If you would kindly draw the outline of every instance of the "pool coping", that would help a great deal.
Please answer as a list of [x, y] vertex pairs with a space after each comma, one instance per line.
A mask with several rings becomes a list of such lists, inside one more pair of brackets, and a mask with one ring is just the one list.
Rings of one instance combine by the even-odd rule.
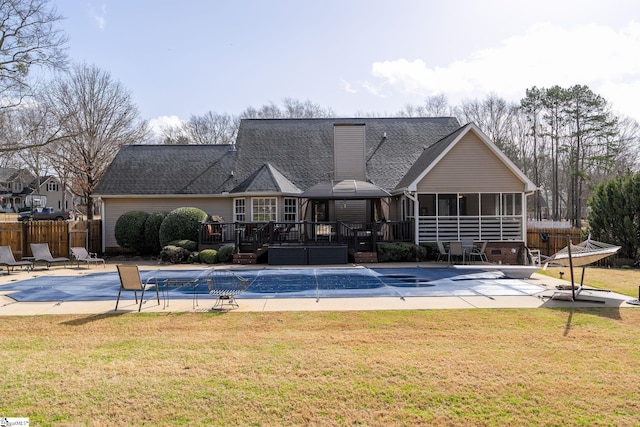
[[[228, 313], [295, 311], [352, 311], [375, 310], [398, 310], [523, 308], [602, 307], [637, 308], [637, 305], [629, 304], [630, 297], [614, 293], [584, 290], [580, 296], [603, 302], [550, 300], [557, 287], [571, 283], [534, 272], [529, 279], [519, 279], [541, 286], [544, 290], [537, 294], [522, 296], [436, 296], [398, 297], [298, 298], [243, 298], [238, 300], [240, 306]], [[17, 302], [3, 291], [3, 284], [45, 276], [79, 276], [100, 271], [115, 272], [117, 264], [136, 264], [142, 270], [209, 269], [213, 266], [193, 264], [179, 265], [140, 261], [129, 261], [108, 262], [103, 266], [81, 266], [41, 268], [30, 271], [20, 270], [0, 276], [0, 316], [35, 315], [47, 315], [137, 313], [137, 306], [133, 300], [121, 300], [117, 312], [113, 311], [117, 295], [111, 300], [98, 301], [34, 302]], [[214, 299], [201, 299], [194, 309], [191, 295], [180, 299], [172, 297], [169, 306], [157, 305], [155, 299], [146, 300], [142, 307], [143, 313], [194, 312], [211, 312]], [[309, 266], [309, 268], [354, 267], [380, 268], [447, 267], [442, 263], [376, 263], [372, 264], [354, 264], [330, 266]], [[260, 268], [270, 269], [297, 268], [302, 266], [269, 266], [261, 265], [215, 265], [216, 269], [246, 270]]]

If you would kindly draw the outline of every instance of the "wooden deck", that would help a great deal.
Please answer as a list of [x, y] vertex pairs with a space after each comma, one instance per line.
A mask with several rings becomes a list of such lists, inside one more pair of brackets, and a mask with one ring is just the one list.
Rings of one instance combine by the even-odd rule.
[[304, 222], [232, 223], [205, 223], [200, 225], [198, 246], [200, 250], [208, 248], [217, 249], [226, 244], [234, 243], [237, 251], [234, 259], [241, 263], [255, 263], [259, 257], [273, 249], [273, 255], [268, 255], [274, 263], [301, 264], [305, 258], [305, 264], [328, 263], [346, 263], [349, 256], [362, 261], [374, 262], [378, 242], [413, 242], [413, 225], [412, 221], [388, 222], [345, 222], [341, 221], [329, 222]]

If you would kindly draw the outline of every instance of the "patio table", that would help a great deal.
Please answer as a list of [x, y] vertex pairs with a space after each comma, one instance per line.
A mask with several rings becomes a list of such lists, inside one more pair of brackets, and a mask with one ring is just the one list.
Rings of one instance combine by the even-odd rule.
[[197, 289], [199, 285], [199, 279], [181, 278], [169, 278], [162, 281], [163, 306], [163, 310], [164, 309], [169, 306], [169, 289], [174, 288], [178, 289], [180, 288], [191, 287], [193, 290], [193, 306], [194, 310], [198, 303], [198, 294]]

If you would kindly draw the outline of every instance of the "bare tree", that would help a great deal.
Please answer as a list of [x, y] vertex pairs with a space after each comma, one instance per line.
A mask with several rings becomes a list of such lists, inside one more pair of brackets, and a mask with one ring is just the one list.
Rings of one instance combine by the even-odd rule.
[[75, 188], [80, 192], [87, 207], [87, 219], [93, 219], [93, 205], [90, 200], [96, 185], [119, 150], [123, 145], [143, 142], [148, 136], [147, 124], [139, 119], [139, 113], [131, 98], [130, 93], [118, 82], [112, 79], [109, 73], [96, 67], [83, 64], [75, 67], [67, 76], [57, 79], [51, 86], [49, 97], [49, 104], [55, 111], [64, 124], [66, 139], [49, 148], [54, 162], [65, 163]]
[[4, 107], [18, 105], [28, 93], [31, 86], [28, 77], [33, 66], [54, 69], [64, 68], [67, 60], [66, 49], [67, 39], [59, 26], [62, 17], [58, 15], [55, 8], [50, 6], [48, 0], [0, 0], [0, 93], [3, 97]]
[[418, 105], [406, 104], [403, 109], [399, 111], [396, 115], [400, 117], [438, 117], [453, 116], [453, 109], [449, 106], [447, 97], [443, 94], [436, 95], [427, 97], [424, 105]]
[[184, 123], [179, 125], [167, 125], [160, 128], [160, 143], [167, 145], [174, 145], [189, 144], [189, 139], [186, 133]]
[[266, 104], [259, 108], [249, 107], [242, 112], [239, 117], [241, 119], [253, 119], [257, 118], [261, 119], [294, 118], [323, 118], [334, 117], [334, 112], [329, 108], [324, 108], [309, 101], [301, 101], [290, 98], [283, 98], [283, 109], [272, 102]]
[[233, 116], [226, 114], [221, 114], [210, 111], [201, 116], [192, 115], [190, 119], [184, 126], [184, 132], [187, 138], [194, 144], [232, 144], [235, 140], [237, 133], [237, 129], [236, 122]]

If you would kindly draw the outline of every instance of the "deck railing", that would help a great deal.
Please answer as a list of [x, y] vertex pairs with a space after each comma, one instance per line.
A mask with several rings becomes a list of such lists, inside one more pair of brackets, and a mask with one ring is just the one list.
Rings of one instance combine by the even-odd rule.
[[204, 223], [200, 225], [198, 235], [199, 248], [215, 247], [233, 242], [240, 251], [255, 252], [266, 245], [345, 245], [357, 251], [374, 251], [378, 242], [413, 242], [413, 221], [359, 222], [340, 221], [330, 222], [272, 222], [265, 223], [242, 222], [226, 223]]

